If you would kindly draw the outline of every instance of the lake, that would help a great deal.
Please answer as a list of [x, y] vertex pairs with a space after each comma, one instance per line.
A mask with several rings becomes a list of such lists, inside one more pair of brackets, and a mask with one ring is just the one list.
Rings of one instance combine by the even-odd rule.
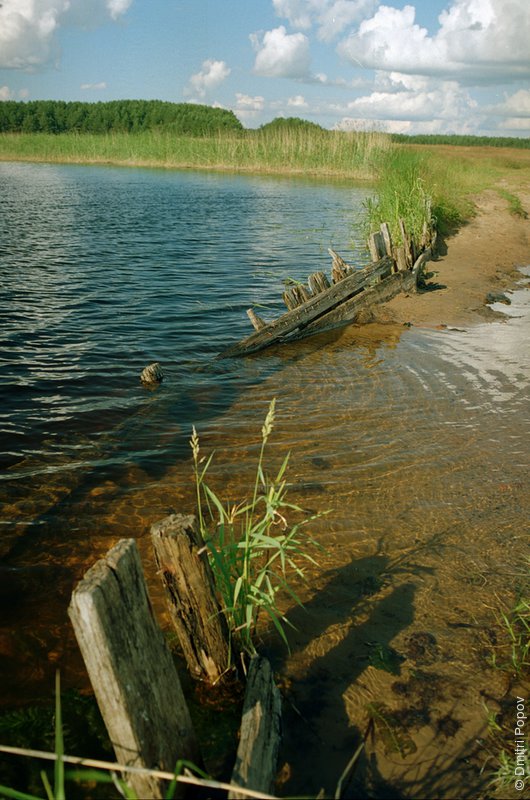
[[[332, 792], [371, 718], [376, 732], [356, 773], [356, 796], [385, 797], [386, 785], [410, 797], [472, 797], [482, 784], [475, 744], [486, 725], [481, 696], [499, 704], [505, 683], [489, 663], [499, 603], [509, 603], [524, 585], [528, 499], [529, 293], [523, 284], [512, 294], [509, 321], [484, 324], [465, 330], [415, 330], [392, 325], [353, 326], [239, 360], [214, 360], [219, 351], [251, 331], [245, 312], [250, 305], [267, 320], [281, 313], [282, 278], [305, 280], [309, 273], [329, 267], [328, 246], [358, 266], [368, 261], [363, 246], [365, 188], [300, 180], [150, 170], [0, 163], [0, 272], [2, 280], [1, 389], [2, 613], [3, 704], [51, 696], [54, 670], [59, 665], [66, 686], [87, 685], [66, 613], [72, 585], [92, 562], [124, 535], [138, 538], [156, 608], [164, 613], [148, 540], [149, 525], [172, 511], [194, 511], [188, 439], [195, 424], [205, 453], [216, 450], [211, 478], [221, 495], [237, 503], [251, 486], [262, 422], [271, 399], [277, 397], [277, 418], [267, 457], [272, 468], [289, 452], [290, 498], [309, 510], [331, 512], [315, 524], [314, 534], [324, 547], [300, 592], [307, 610], [289, 609], [294, 623], [290, 655], [268, 634], [263, 643], [284, 683], [286, 727], [282, 773], [285, 793]], [[154, 391], [140, 385], [141, 368], [156, 360], [162, 363], [166, 380]], [[381, 718], [398, 730], [403, 752], [393, 752], [383, 737]]]

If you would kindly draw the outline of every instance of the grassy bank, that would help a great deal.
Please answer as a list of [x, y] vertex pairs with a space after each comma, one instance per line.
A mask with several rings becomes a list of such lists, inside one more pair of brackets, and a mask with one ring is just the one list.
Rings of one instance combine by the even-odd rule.
[[386, 135], [377, 133], [345, 133], [319, 130], [277, 129], [259, 131], [227, 132], [198, 137], [177, 135], [164, 131], [148, 131], [136, 134], [119, 133], [101, 134], [0, 134], [0, 160], [39, 161], [69, 163], [134, 165], [173, 168], [199, 168], [242, 171], [258, 173], [278, 173], [372, 179], [373, 165], [392, 144]]
[[410, 231], [419, 236], [426, 216], [432, 215], [441, 231], [446, 233], [473, 215], [472, 195], [502, 183], [505, 191], [508, 187], [517, 204], [517, 183], [528, 183], [530, 164], [530, 149], [402, 144], [394, 143], [389, 135], [378, 133], [328, 131], [317, 127], [279, 125], [257, 130], [225, 131], [202, 136], [179, 135], [166, 130], [152, 130], [135, 133], [78, 134], [0, 133], [0, 160], [158, 167], [237, 171], [260, 174], [304, 175], [319, 178], [337, 178], [374, 183], [377, 191], [375, 202], [368, 205], [368, 222], [373, 230], [382, 221], [390, 222], [395, 237], [399, 239], [398, 218], [403, 216]]

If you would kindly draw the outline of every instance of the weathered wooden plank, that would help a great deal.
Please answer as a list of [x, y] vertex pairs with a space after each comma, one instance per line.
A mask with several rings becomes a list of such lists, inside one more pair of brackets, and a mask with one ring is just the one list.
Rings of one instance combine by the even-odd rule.
[[396, 257], [397, 267], [399, 271], [404, 271], [408, 269], [405, 246], [399, 245], [396, 249]]
[[[270, 664], [266, 658], [254, 656], [250, 663], [243, 709], [240, 740], [231, 782], [239, 786], [267, 793], [272, 792], [277, 770], [277, 762], [281, 736], [281, 699], [279, 691], [274, 682], [274, 678]], [[242, 793], [232, 790], [229, 794], [230, 800], [235, 800], [246, 796]]]
[[382, 223], [380, 227], [383, 238], [386, 254], [391, 257], [393, 257], [393, 246], [390, 228], [388, 223]]
[[423, 252], [419, 255], [414, 264], [413, 268], [411, 272], [413, 279], [413, 285], [414, 291], [417, 287], [417, 285], [424, 267], [427, 262], [432, 258], [432, 250], [430, 246]]
[[386, 255], [385, 243], [381, 231], [376, 231], [370, 235], [368, 242], [369, 251], [373, 262], [376, 262], [381, 259]]
[[301, 306], [286, 313], [259, 331], [223, 351], [218, 357], [237, 356], [256, 352], [280, 340], [298, 328], [306, 326], [318, 317], [324, 314], [361, 290], [366, 282], [381, 279], [392, 272], [392, 260], [387, 256], [378, 262], [348, 276], [325, 292], [312, 298]]
[[408, 271], [404, 273], [398, 272], [390, 275], [375, 285], [370, 287], [348, 300], [310, 324], [303, 330], [298, 338], [302, 338], [309, 335], [343, 325], [347, 322], [353, 322], [360, 312], [378, 304], [387, 302], [403, 291], [410, 291], [414, 283], [411, 272]]
[[251, 323], [255, 330], [259, 330], [266, 326], [266, 322], [260, 317], [256, 314], [252, 308], [248, 308], [246, 312], [249, 319]]
[[308, 276], [308, 282], [312, 295], [315, 296], [324, 291], [330, 288], [330, 283], [327, 277], [324, 272], [316, 272]]
[[282, 293], [282, 298], [288, 310], [294, 310], [299, 305], [297, 297], [293, 293], [292, 289], [287, 289]]
[[401, 217], [399, 220], [399, 225], [402, 238], [402, 244], [405, 249], [405, 253], [407, 265], [408, 268], [412, 268], [414, 263], [414, 259], [411, 247], [411, 239], [406, 229], [404, 220]]
[[344, 279], [349, 274], [352, 272], [352, 267], [346, 263], [342, 257], [331, 248], [328, 248], [328, 252], [332, 258], [332, 282], [336, 283]]
[[[68, 610], [98, 703], [119, 763], [163, 770], [172, 772], [178, 759], [184, 758], [200, 764], [200, 757], [190, 717], [173, 659], [153, 615], [135, 540], [122, 540], [89, 570], [73, 592]], [[138, 797], [161, 798], [165, 796], [166, 783], [146, 775], [131, 775], [130, 782]]]
[[212, 683], [217, 682], [228, 669], [230, 661], [229, 635], [225, 619], [215, 594], [214, 578], [204, 543], [194, 515], [173, 514], [151, 526], [151, 534], [156, 563], [164, 584], [167, 602], [172, 622], [176, 631], [191, 674], [197, 678]]

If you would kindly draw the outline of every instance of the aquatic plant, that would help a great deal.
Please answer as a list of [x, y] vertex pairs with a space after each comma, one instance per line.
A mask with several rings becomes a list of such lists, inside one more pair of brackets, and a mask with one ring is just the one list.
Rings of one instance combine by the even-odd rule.
[[297, 604], [301, 602], [290, 584], [289, 573], [304, 578], [303, 561], [315, 562], [309, 551], [318, 545], [306, 530], [307, 524], [321, 515], [306, 516], [293, 523], [289, 521], [292, 516], [299, 517], [304, 513], [300, 507], [288, 501], [285, 475], [289, 458], [289, 453], [284, 459], [277, 473], [271, 477], [265, 470], [265, 449], [273, 428], [275, 416], [275, 402], [273, 398], [261, 430], [261, 443], [251, 498], [235, 504], [222, 501], [206, 482], [206, 476], [213, 459], [213, 453], [206, 459], [200, 456], [199, 437], [194, 427], [190, 443], [192, 449], [199, 525], [208, 549], [217, 587], [232, 636], [236, 638], [240, 648], [250, 654], [255, 652], [254, 639], [259, 618], [262, 613], [268, 617], [284, 642], [288, 646], [285, 627], [289, 622], [279, 608], [278, 593], [283, 589]]

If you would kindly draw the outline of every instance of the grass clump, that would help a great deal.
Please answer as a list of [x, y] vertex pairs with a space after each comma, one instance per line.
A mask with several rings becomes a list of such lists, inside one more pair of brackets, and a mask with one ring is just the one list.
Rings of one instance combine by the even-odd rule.
[[425, 222], [430, 225], [432, 198], [426, 189], [426, 183], [422, 174], [422, 158], [417, 153], [400, 148], [393, 148], [381, 159], [377, 169], [377, 192], [375, 198], [369, 198], [366, 203], [369, 230], [378, 229], [381, 223], [388, 223], [395, 243], [403, 244], [399, 220], [404, 220], [408, 233], [414, 236], [416, 241], [420, 240]]
[[525, 210], [519, 197], [512, 193], [504, 189], [499, 188], [497, 191], [500, 196], [507, 201], [510, 213], [514, 216], [523, 219], [528, 219], [528, 212]]
[[205, 481], [213, 457], [212, 453], [207, 459], [200, 457], [199, 437], [194, 427], [191, 442], [200, 529], [208, 548], [216, 582], [231, 634], [235, 639], [237, 648], [251, 655], [255, 653], [255, 638], [258, 621], [263, 613], [268, 618], [288, 647], [285, 626], [290, 624], [278, 606], [278, 593], [284, 590], [297, 604], [301, 602], [289, 583], [289, 573], [304, 578], [303, 561], [315, 562], [309, 551], [318, 544], [306, 531], [307, 525], [317, 514], [291, 524], [288, 517], [303, 515], [303, 509], [286, 500], [287, 486], [285, 478], [289, 454], [284, 459], [277, 473], [271, 477], [265, 470], [265, 450], [274, 425], [275, 403], [273, 399], [261, 430], [261, 444], [251, 498], [234, 505], [224, 503]]

